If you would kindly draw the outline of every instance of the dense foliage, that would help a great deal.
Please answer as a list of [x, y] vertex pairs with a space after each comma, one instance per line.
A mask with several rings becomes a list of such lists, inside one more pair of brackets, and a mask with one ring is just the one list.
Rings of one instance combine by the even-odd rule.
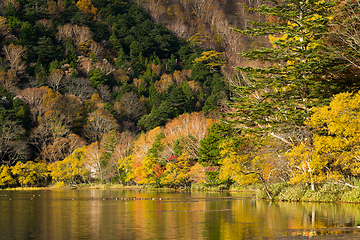
[[[354, 187], [360, 176], [358, 157], [359, 142], [357, 116], [359, 112], [358, 55], [360, 47], [356, 29], [359, 13], [357, 3], [310, 0], [306, 1], [292, 0], [285, 2], [275, 0], [258, 7], [242, 5], [244, 9], [259, 14], [259, 21], [228, 34], [215, 28], [227, 26], [212, 10], [214, 6], [205, 4], [202, 9], [196, 0], [166, 3], [150, 1], [141, 4], [148, 12], [131, 1], [37, 1], [10, 1], [0, 6], [0, 38], [1, 42], [0, 89], [0, 186], [46, 185], [52, 182], [58, 186], [99, 181], [189, 188], [193, 183], [228, 186], [234, 183], [243, 185], [262, 183], [267, 197], [272, 198], [273, 189], [267, 187], [269, 182], [285, 182], [315, 189], [325, 183], [333, 183]], [[254, 40], [251, 49], [239, 54], [251, 61], [236, 68], [240, 74], [229, 74], [227, 64], [234, 63], [233, 55], [229, 53], [229, 40], [237, 36], [254, 36], [269, 40], [268, 47]], [[179, 29], [190, 25], [194, 27], [186, 34], [180, 34]], [[168, 17], [158, 11], [166, 5]]]

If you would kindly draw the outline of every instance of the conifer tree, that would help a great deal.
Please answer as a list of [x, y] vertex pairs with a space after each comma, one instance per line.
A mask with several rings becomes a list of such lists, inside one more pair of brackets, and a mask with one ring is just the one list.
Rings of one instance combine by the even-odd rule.
[[244, 30], [234, 30], [240, 33], [251, 36], [269, 36], [273, 46], [272, 48], [266, 48], [256, 49], [241, 53], [240, 55], [251, 60], [260, 60], [268, 66], [260, 68], [247, 66], [237, 68], [244, 76], [242, 86], [234, 86], [236, 96], [230, 104], [235, 110], [229, 115], [248, 131], [254, 131], [258, 133], [268, 133], [288, 143], [292, 143], [291, 135], [306, 135], [303, 122], [308, 117], [309, 111], [312, 107], [322, 105], [327, 102], [330, 96], [339, 91], [335, 83], [331, 78], [331, 70], [334, 66], [334, 56], [329, 52], [324, 43], [329, 34], [329, 23], [335, 6], [331, 1], [313, 0], [297, 0], [283, 1], [271, 0], [270, 5], [263, 5], [257, 8], [243, 7], [267, 16], [270, 21], [260, 22], [251, 22], [255, 27], [249, 27]]

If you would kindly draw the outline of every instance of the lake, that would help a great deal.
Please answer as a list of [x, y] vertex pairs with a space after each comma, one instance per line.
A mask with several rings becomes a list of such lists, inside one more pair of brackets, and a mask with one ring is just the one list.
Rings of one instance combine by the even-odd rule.
[[0, 191], [0, 239], [95, 239], [246, 239], [360, 239], [360, 228], [356, 228], [360, 221], [360, 204], [297, 203], [259, 201], [249, 198], [249, 193], [233, 192], [170, 192], [127, 190], [84, 190], [68, 189], [62, 190]]

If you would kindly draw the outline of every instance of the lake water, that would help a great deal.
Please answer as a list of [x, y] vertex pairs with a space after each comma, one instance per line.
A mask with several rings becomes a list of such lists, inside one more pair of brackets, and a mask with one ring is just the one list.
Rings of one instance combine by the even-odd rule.
[[249, 194], [240, 193], [176, 192], [165, 192], [129, 190], [69, 190], [0, 191], [0, 239], [63, 239], [67, 240], [78, 239], [179, 239], [325, 239], [360, 239], [360, 228], [356, 228], [360, 221], [360, 204], [296, 203], [258, 201], [248, 198]]

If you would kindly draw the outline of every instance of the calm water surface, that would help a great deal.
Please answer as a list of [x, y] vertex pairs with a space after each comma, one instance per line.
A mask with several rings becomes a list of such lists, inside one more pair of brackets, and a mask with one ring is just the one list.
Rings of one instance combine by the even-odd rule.
[[122, 190], [38, 190], [34, 191], [0, 191], [0, 239], [102, 239], [106, 240], [115, 239], [310, 239], [360, 239], [360, 228], [356, 228], [360, 221], [360, 205], [356, 204], [293, 203], [272, 203], [265, 201], [257, 201], [250, 199], [243, 193], [223, 193], [187, 192], [173, 193], [161, 192]]

